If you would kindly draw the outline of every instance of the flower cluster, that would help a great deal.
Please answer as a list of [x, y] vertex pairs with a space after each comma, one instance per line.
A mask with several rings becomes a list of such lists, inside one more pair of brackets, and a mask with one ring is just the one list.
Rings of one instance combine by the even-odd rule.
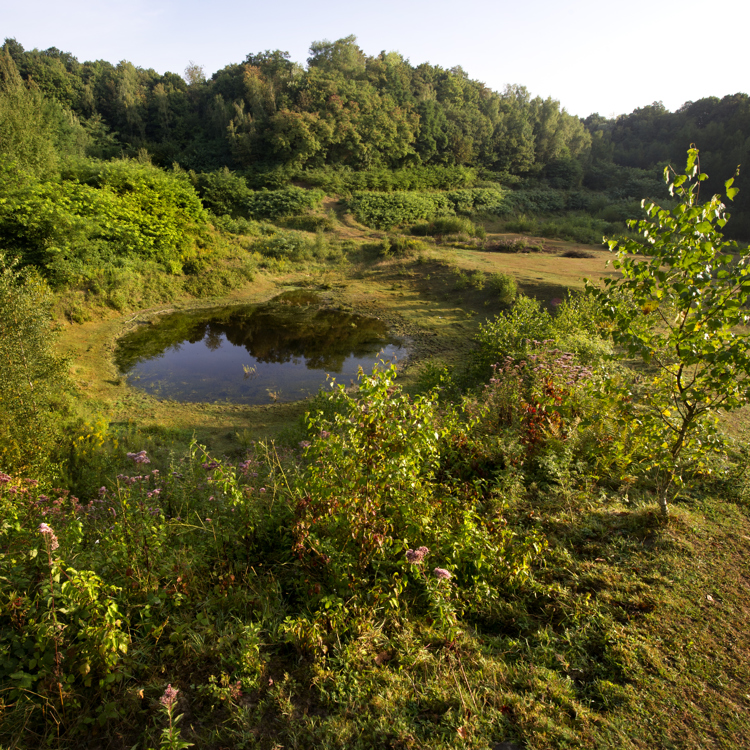
[[179, 690], [172, 687], [169, 683], [164, 693], [160, 699], [160, 703], [169, 709], [175, 704]]
[[50, 545], [50, 550], [53, 551], [59, 547], [59, 543], [57, 538], [53, 530], [49, 525], [45, 523], [41, 523], [38, 529], [38, 531], [47, 537]]
[[[529, 359], [535, 365], [532, 372], [550, 376], [554, 376], [564, 380], [565, 384], [571, 386], [576, 385], [580, 382], [591, 378], [594, 374], [590, 368], [575, 364], [575, 356], [571, 353], [565, 352], [559, 349], [548, 349], [541, 355], [530, 355]], [[557, 357], [554, 359], [548, 358]]]
[[425, 557], [430, 551], [426, 546], [422, 546], [415, 550], [410, 549], [406, 551], [406, 558], [407, 562], [414, 565], [422, 563], [422, 562]]
[[150, 460], [147, 456], [146, 450], [142, 450], [136, 453], [127, 453], [127, 457], [132, 460], [137, 464], [150, 464]]
[[448, 580], [452, 578], [452, 574], [447, 570], [442, 568], [437, 567], [433, 569], [433, 574], [440, 580]]

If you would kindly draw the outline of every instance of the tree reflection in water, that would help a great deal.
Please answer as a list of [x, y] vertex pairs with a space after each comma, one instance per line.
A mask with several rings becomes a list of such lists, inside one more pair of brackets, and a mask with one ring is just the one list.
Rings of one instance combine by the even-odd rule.
[[[401, 350], [401, 342], [388, 335], [387, 326], [381, 320], [323, 307], [307, 293], [303, 300], [285, 295], [264, 305], [219, 308], [170, 314], [155, 325], [143, 326], [122, 338], [118, 343], [116, 362], [121, 373], [127, 375], [129, 382], [155, 395], [180, 401], [228, 401], [253, 404], [268, 403], [271, 388], [279, 401], [296, 400], [316, 391], [326, 383], [326, 374], [334, 375], [342, 383], [354, 379], [360, 366], [369, 371], [377, 358], [393, 359]], [[250, 369], [254, 378], [244, 377]]]

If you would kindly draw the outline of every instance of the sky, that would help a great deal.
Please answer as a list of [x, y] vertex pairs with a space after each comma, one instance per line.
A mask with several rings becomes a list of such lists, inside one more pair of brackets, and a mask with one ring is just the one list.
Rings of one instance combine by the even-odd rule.
[[367, 3], [338, 0], [264, 0], [203, 0], [30, 0], [26, 3], [0, 0], [0, 30], [3, 38], [14, 38], [27, 49], [57, 47], [81, 60], [129, 61], [139, 67], [181, 73], [191, 61], [203, 67], [208, 77], [226, 65], [243, 62], [247, 54], [278, 49], [289, 52], [293, 61], [305, 64], [312, 41], [334, 40], [354, 34], [366, 55], [397, 51], [413, 65], [426, 62], [446, 68], [461, 66], [469, 76], [500, 92], [509, 84], [523, 84], [533, 96], [556, 98], [569, 113], [583, 117], [595, 112], [610, 118], [660, 100], [672, 112], [688, 101], [750, 91], [750, 69], [743, 42], [750, 24], [749, 0], [723, 0], [719, 5], [697, 0], [630, 0], [620, 3], [605, 0], [383, 0]]

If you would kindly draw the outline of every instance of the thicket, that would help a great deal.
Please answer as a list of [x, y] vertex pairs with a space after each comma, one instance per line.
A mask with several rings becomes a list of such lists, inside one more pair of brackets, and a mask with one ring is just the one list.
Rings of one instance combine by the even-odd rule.
[[300, 170], [293, 178], [322, 189], [328, 194], [349, 197], [354, 191], [375, 191], [392, 192], [405, 191], [448, 190], [473, 187], [478, 178], [476, 168], [461, 166], [449, 166], [431, 165], [397, 169], [374, 169], [354, 170], [350, 168], [324, 168]]
[[227, 215], [234, 219], [242, 218], [252, 220], [275, 219], [304, 213], [319, 206], [325, 194], [319, 190], [307, 190], [294, 186], [290, 186], [280, 189], [255, 191], [250, 189], [244, 177], [231, 172], [227, 168], [211, 173], [191, 174], [191, 178], [205, 207], [217, 216]]
[[66, 392], [71, 389], [67, 373], [67, 363], [53, 351], [54, 331], [51, 312], [52, 296], [46, 283], [35, 270], [28, 268], [19, 270], [14, 262], [0, 252], [0, 465], [4, 471], [36, 473], [55, 476], [52, 466], [61, 434], [60, 414], [64, 413]]
[[499, 188], [469, 188], [443, 192], [400, 192], [388, 193], [366, 192], [355, 192], [347, 205], [358, 221], [368, 226], [381, 229], [389, 229], [395, 226], [416, 223], [420, 221], [458, 213], [469, 214], [478, 212], [501, 214], [507, 194]]

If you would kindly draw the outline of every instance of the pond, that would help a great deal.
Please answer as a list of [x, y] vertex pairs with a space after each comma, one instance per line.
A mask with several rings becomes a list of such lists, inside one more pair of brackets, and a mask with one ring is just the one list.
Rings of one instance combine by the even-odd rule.
[[315, 393], [326, 384], [329, 376], [346, 385], [355, 380], [360, 366], [369, 373], [377, 360], [389, 362], [406, 355], [403, 343], [389, 334], [386, 324], [379, 319], [328, 308], [316, 295], [305, 291], [285, 293], [265, 304], [215, 308], [169, 314], [154, 324], [145, 324], [118, 340], [115, 358], [118, 369], [131, 385], [160, 398], [186, 402], [226, 402], [255, 405], [298, 400]]

